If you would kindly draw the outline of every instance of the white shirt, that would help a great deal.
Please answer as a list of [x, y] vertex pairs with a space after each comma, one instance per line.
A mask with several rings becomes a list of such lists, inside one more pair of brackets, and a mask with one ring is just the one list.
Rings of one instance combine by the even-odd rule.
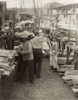
[[31, 42], [33, 49], [42, 49], [42, 45], [43, 37], [41, 36], [35, 36], [31, 41]]

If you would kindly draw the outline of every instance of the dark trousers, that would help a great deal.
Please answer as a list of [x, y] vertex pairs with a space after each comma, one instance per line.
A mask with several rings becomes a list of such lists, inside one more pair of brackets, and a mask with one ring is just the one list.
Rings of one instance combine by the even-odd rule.
[[34, 61], [34, 74], [38, 76], [40, 76], [42, 63], [42, 50], [40, 49], [33, 49]]
[[7, 49], [10, 50], [14, 50], [14, 42], [11, 44], [7, 44]]
[[23, 60], [23, 56], [20, 52], [18, 55], [18, 64], [16, 72], [16, 77], [18, 77], [20, 73], [22, 65]]
[[30, 81], [33, 81], [34, 79], [34, 73], [33, 64], [33, 60], [28, 60], [30, 61], [22, 61], [22, 64], [20, 70], [20, 80], [22, 80], [23, 79], [27, 68], [28, 68], [29, 73], [29, 77]]
[[38, 76], [40, 76], [42, 63], [38, 63], [34, 62], [34, 74]]

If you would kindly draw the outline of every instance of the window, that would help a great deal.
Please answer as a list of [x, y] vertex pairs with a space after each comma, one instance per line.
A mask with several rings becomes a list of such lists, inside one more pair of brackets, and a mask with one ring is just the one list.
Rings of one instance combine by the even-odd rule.
[[75, 13], [75, 8], [73, 8], [73, 13]]
[[64, 15], [64, 18], [66, 18], [66, 15]]
[[0, 5], [0, 12], [4, 11], [3, 10], [3, 5]]

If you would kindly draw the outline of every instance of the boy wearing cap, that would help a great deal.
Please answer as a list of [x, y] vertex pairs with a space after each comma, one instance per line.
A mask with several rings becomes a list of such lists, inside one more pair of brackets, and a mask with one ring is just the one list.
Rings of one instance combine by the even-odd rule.
[[27, 68], [28, 68], [30, 81], [32, 84], [34, 79], [33, 66], [33, 57], [32, 46], [29, 40], [24, 36], [22, 38], [21, 36], [22, 42], [23, 43], [19, 46], [18, 53], [22, 54], [23, 58], [23, 59], [20, 71], [20, 77], [18, 78], [23, 79], [25, 73]]

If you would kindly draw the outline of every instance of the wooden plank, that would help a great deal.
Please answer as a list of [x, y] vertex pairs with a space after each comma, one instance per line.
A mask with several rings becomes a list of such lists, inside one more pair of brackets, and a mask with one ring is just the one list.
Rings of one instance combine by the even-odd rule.
[[66, 57], [57, 57], [57, 63], [60, 64], [66, 64]]
[[70, 71], [66, 71], [64, 75], [66, 76], [67, 75], [78, 75], [78, 70], [70, 70], [72, 71], [68, 70]]
[[74, 65], [60, 65], [60, 68], [74, 68]]
[[9, 76], [11, 73], [11, 71], [6, 71], [1, 75], [4, 75]]
[[0, 63], [0, 68], [10, 71], [12, 71], [15, 67], [15, 65], [10, 66], [9, 64], [5, 63]]
[[62, 79], [65, 80], [69, 80], [78, 79], [78, 75], [66, 75], [68, 76], [63, 76]]
[[59, 68], [59, 72], [65, 72], [69, 70], [74, 70], [74, 68]]
[[75, 93], [78, 93], [78, 88], [76, 88], [72, 87], [72, 91]]
[[[60, 64], [66, 64], [66, 57], [57, 57], [57, 63]], [[69, 61], [70, 60], [74, 57], [69, 57]]]

